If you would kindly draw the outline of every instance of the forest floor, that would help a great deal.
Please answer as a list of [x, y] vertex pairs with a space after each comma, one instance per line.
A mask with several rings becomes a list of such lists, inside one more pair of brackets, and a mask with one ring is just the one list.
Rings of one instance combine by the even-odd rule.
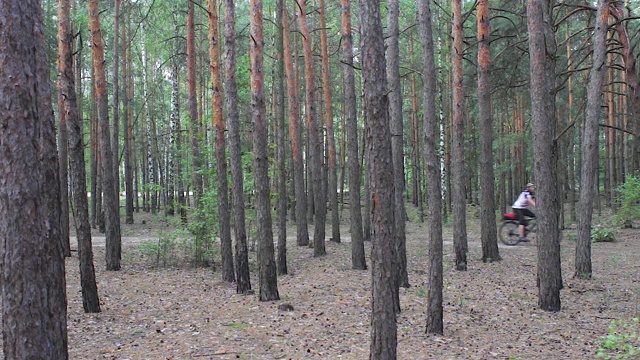
[[[121, 272], [106, 272], [104, 265], [104, 237], [95, 232], [93, 240], [97, 279], [102, 313], [85, 315], [82, 308], [77, 253], [67, 260], [69, 352], [72, 359], [367, 359], [369, 355], [371, 272], [352, 270], [348, 223], [341, 229], [342, 243], [327, 242], [327, 257], [313, 258], [313, 249], [297, 247], [293, 228], [288, 239], [289, 275], [278, 278], [279, 302], [259, 302], [257, 295], [237, 295], [234, 284], [222, 283], [219, 269], [172, 265], [168, 266], [142, 256], [161, 239], [173, 236], [174, 231], [157, 217], [135, 213], [136, 225], [123, 225], [123, 264]], [[592, 252], [594, 278], [590, 281], [573, 280], [575, 241], [563, 240], [561, 254], [564, 288], [561, 292], [562, 311], [553, 313], [540, 310], [537, 305], [535, 242], [508, 247], [500, 245], [501, 262], [482, 264], [478, 219], [469, 218], [468, 272], [454, 270], [451, 225], [445, 225], [444, 296], [444, 336], [425, 335], [428, 282], [428, 224], [412, 222], [407, 224], [407, 247], [410, 288], [401, 290], [401, 312], [397, 317], [398, 359], [594, 359], [600, 340], [606, 336], [612, 323], [617, 320], [627, 323], [637, 316], [640, 303], [640, 230], [620, 230], [614, 243], [593, 243]], [[251, 252], [252, 286], [257, 291], [255, 252]], [[278, 310], [281, 304], [292, 304], [293, 311]], [[366, 244], [367, 263], [370, 268], [370, 244]]]

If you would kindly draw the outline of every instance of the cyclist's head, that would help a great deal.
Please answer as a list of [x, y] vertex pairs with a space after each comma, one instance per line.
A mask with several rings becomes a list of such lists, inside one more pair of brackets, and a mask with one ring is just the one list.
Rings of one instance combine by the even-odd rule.
[[535, 191], [535, 187], [534, 183], [529, 182], [526, 186], [527, 190], [531, 191], [529, 192], [533, 192]]

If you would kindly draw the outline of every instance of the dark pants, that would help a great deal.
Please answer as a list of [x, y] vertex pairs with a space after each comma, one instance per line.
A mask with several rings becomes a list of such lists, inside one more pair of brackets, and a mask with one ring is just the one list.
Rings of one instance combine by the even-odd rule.
[[528, 209], [524, 208], [526, 209], [514, 209], [515, 212], [517, 216], [518, 222], [519, 220], [519, 225], [525, 225], [525, 227], [528, 223], [525, 217], [534, 218], [535, 218], [535, 214]]

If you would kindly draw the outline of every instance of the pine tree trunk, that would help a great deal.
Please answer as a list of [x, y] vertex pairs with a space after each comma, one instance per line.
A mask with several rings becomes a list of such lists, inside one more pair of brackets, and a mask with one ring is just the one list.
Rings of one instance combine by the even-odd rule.
[[478, 54], [478, 109], [480, 133], [480, 205], [482, 256], [483, 262], [501, 261], [497, 243], [497, 230], [495, 208], [495, 185], [493, 147], [493, 123], [491, 111], [491, 84], [490, 71], [491, 63], [490, 40], [490, 16], [488, 0], [479, 0], [477, 8], [477, 36], [479, 45]]
[[342, 46], [341, 53], [342, 73], [344, 92], [346, 132], [348, 136], [347, 150], [348, 154], [349, 199], [351, 244], [352, 248], [352, 269], [367, 270], [364, 248], [364, 241], [361, 208], [361, 190], [360, 181], [361, 177], [359, 152], [358, 147], [357, 108], [356, 100], [355, 79], [353, 64], [353, 53], [351, 19], [351, 6], [349, 0], [341, 0], [341, 26]]
[[72, 182], [75, 224], [78, 247], [78, 255], [80, 266], [80, 275], [83, 306], [86, 313], [95, 313], [100, 312], [100, 306], [97, 289], [93, 259], [91, 233], [86, 186], [86, 173], [84, 157], [84, 149], [82, 128], [76, 99], [75, 82], [73, 71], [73, 61], [71, 48], [72, 34], [69, 27], [70, 0], [60, 0], [58, 11], [59, 26], [58, 31], [59, 56], [58, 60], [59, 72], [60, 95], [64, 100], [60, 112], [60, 116], [64, 114], [69, 137], [68, 138], [70, 169]]
[[388, 17], [387, 57], [387, 77], [389, 89], [389, 109], [393, 168], [394, 200], [394, 225], [396, 237], [395, 245], [396, 249], [397, 280], [396, 293], [397, 310], [399, 311], [399, 287], [410, 288], [407, 269], [406, 236], [404, 193], [405, 186], [404, 179], [404, 136], [402, 100], [402, 91], [400, 79], [399, 20], [399, 0], [388, 0]]
[[315, 112], [315, 80], [314, 65], [310, 31], [307, 20], [306, 9], [306, 4], [307, 0], [301, 0], [298, 4], [298, 12], [297, 16], [299, 21], [300, 30], [303, 37], [303, 47], [305, 62], [305, 112], [307, 119], [309, 154], [308, 168], [310, 171], [313, 195], [314, 213], [315, 220], [314, 225], [314, 257], [326, 256], [325, 241], [326, 209], [326, 202], [322, 185], [323, 153], [320, 139], [318, 131], [318, 124]]
[[285, 70], [287, 81], [288, 104], [289, 120], [289, 133], [292, 151], [293, 163], [293, 172], [295, 192], [295, 204], [296, 214], [297, 246], [309, 246], [309, 235], [306, 217], [307, 209], [307, 200], [305, 192], [304, 175], [304, 170], [302, 158], [301, 123], [299, 109], [299, 100], [291, 48], [291, 44], [288, 24], [289, 18], [285, 2], [283, 5], [283, 15], [282, 19], [283, 31], [283, 49]]
[[[131, 47], [126, 45], [123, 50], [124, 58], [122, 62], [123, 82], [123, 107], [124, 149], [125, 195], [125, 224], [134, 224], [133, 212], [134, 214], [134, 193], [133, 144], [133, 133], [132, 110], [131, 101], [133, 98], [133, 73]], [[125, 24], [123, 37], [126, 37], [128, 27]]]
[[[632, 45], [629, 40], [629, 36], [627, 28], [627, 20], [626, 10], [622, 2], [614, 2], [611, 10], [617, 21], [615, 26], [617, 30], [618, 36], [622, 49], [622, 57], [625, 67], [625, 71], [628, 97], [630, 102], [631, 113], [636, 120], [640, 115], [640, 79], [637, 72], [637, 67]], [[635, 135], [633, 139], [631, 147], [631, 160], [630, 173], [636, 173], [640, 168], [640, 136]], [[632, 132], [636, 134], [640, 134], [640, 122], [635, 120], [632, 124]]]
[[254, 127], [253, 141], [254, 147], [253, 160], [254, 170], [256, 218], [259, 248], [258, 253], [259, 291], [259, 301], [266, 301], [279, 300], [275, 259], [274, 255], [268, 170], [267, 135], [266, 101], [264, 91], [263, 56], [263, 45], [264, 47], [262, 0], [251, 0], [250, 9], [250, 34], [252, 38], [250, 45], [250, 60], [251, 108]]
[[236, 280], [236, 290], [238, 294], [247, 294], [251, 289], [245, 220], [244, 195], [240, 140], [240, 125], [237, 105], [238, 101], [237, 90], [235, 44], [236, 39], [235, 26], [235, 9], [234, 0], [225, 0], [225, 30], [224, 34], [225, 44], [225, 98], [229, 129], [229, 143], [230, 167], [232, 186], [232, 203], [234, 221]]
[[463, 271], [467, 271], [467, 253], [468, 249], [466, 225], [466, 202], [467, 204], [465, 185], [467, 181], [464, 148], [464, 126], [465, 116], [464, 112], [463, 69], [462, 65], [463, 55], [462, 10], [461, 0], [452, 0], [454, 52], [453, 50], [453, 104], [452, 155], [452, 183], [453, 237], [455, 256], [455, 269]]
[[557, 158], [557, 150], [554, 138], [556, 125], [555, 86], [555, 65], [556, 47], [552, 16], [552, 1], [528, 0], [527, 6], [529, 29], [530, 76], [531, 82], [531, 113], [533, 133], [533, 153], [536, 188], [536, 204], [538, 223], [537, 239], [538, 261], [537, 271], [539, 296], [538, 303], [541, 309], [548, 311], [559, 311], [561, 307], [560, 300], [560, 292], [562, 285], [557, 204], [558, 200], [555, 174]]
[[0, 57], [2, 64], [0, 75], [0, 106], [3, 110], [0, 120], [0, 178], [2, 182], [0, 189], [0, 246], [1, 265], [3, 354], [5, 359], [68, 359], [68, 351], [65, 264], [62, 241], [59, 167], [56, 148], [55, 121], [51, 98], [49, 66], [40, 1], [24, 0], [15, 1], [1, 0], [0, 5]]
[[[568, 162], [567, 167], [568, 165], [567, 181], [569, 185], [568, 193], [569, 211], [569, 219], [572, 223], [576, 221], [576, 195], [575, 162], [576, 164], [575, 154], [573, 150], [575, 137], [575, 125], [574, 128], [570, 130], [569, 143], [568, 150], [566, 155]], [[573, 124], [575, 120], [573, 115], [574, 109], [574, 93], [573, 76], [572, 71], [573, 67], [571, 38], [569, 34], [569, 27], [567, 27], [566, 34], [566, 44], [568, 64], [567, 67], [567, 72], [570, 74], [567, 80], [568, 100], [568, 124]]]
[[367, 121], [366, 130], [370, 160], [367, 171], [370, 175], [372, 210], [372, 301], [370, 359], [387, 360], [397, 359], [397, 334], [395, 293], [397, 281], [397, 272], [394, 263], [396, 258], [394, 224], [394, 203], [393, 168], [386, 74], [383, 32], [379, 0], [358, 0], [361, 23], [362, 66], [364, 81], [364, 108]]
[[224, 108], [223, 101], [223, 89], [220, 66], [220, 45], [218, 8], [216, 0], [209, 0], [208, 4], [209, 26], [209, 50], [211, 78], [212, 84], [213, 124], [215, 128], [215, 142], [217, 169], [219, 233], [221, 244], [221, 253], [222, 277], [223, 281], [231, 282], [235, 282], [235, 273], [233, 261], [232, 244], [230, 222], [229, 199], [229, 193], [227, 175], [226, 150], [225, 135], [225, 123], [223, 115]]
[[121, 237], [119, 211], [119, 200], [114, 181], [113, 156], [110, 138], [106, 72], [104, 66], [105, 62], [103, 41], [99, 16], [99, 0], [89, 0], [89, 25], [92, 37], [92, 43], [93, 61], [95, 80], [100, 140], [100, 149], [102, 165], [102, 189], [104, 202], [106, 247], [105, 253], [107, 270], [112, 271], [120, 270], [121, 252]]
[[120, 63], [120, 47], [119, 43], [120, 31], [120, 0], [114, 0], [114, 21], [113, 26], [114, 30], [113, 39], [113, 70], [112, 74], [113, 92], [113, 97], [112, 112], [113, 116], [112, 127], [112, 141], [111, 141], [113, 161], [113, 180], [116, 194], [118, 195], [118, 208], [120, 200], [119, 194], [120, 192], [119, 175], [119, 146], [120, 124], [120, 91], [119, 87], [120, 81], [119, 71]]
[[319, 0], [320, 14], [320, 31], [322, 66], [322, 74], [323, 92], [325, 108], [325, 117], [327, 136], [328, 176], [327, 189], [329, 204], [331, 211], [332, 234], [331, 241], [341, 243], [340, 232], [340, 220], [338, 206], [338, 191], [337, 178], [336, 149], [333, 119], [332, 99], [327, 36], [326, 25], [326, 17], [325, 0]]
[[[193, 187], [194, 195], [193, 197], [195, 209], [200, 208], [200, 199], [203, 194], [203, 177], [201, 173], [202, 163], [200, 144], [200, 137], [202, 136], [201, 123], [198, 112], [198, 106], [196, 89], [195, 24], [194, 16], [195, 12], [195, 5], [193, 1], [187, 1], [187, 24], [186, 28], [187, 48], [187, 74], [189, 115], [191, 123], [191, 154]], [[202, 261], [200, 254], [201, 249], [196, 249], [196, 264]], [[196, 232], [197, 244], [202, 241], [204, 234], [200, 232]], [[194, 219], [195, 222], [200, 222], [202, 219]]]
[[[69, 221], [69, 189], [68, 144], [67, 115], [63, 111], [59, 111], [58, 128], [58, 138], [57, 147], [59, 162], [60, 196], [61, 207], [60, 222], [61, 238], [63, 249], [64, 257], [71, 257], [69, 229], [70, 224]], [[64, 100], [63, 95], [59, 91], [58, 100], [58, 109], [64, 109]], [[58, 89], [62, 88], [61, 80], [59, 77], [58, 82]]]
[[439, 140], [438, 121], [436, 117], [436, 104], [435, 100], [436, 88], [435, 77], [429, 75], [435, 73], [435, 65], [430, 0], [421, 0], [419, 6], [421, 40], [423, 51], [424, 70], [423, 74], [424, 90], [423, 100], [424, 106], [424, 151], [428, 200], [429, 242], [429, 279], [426, 332], [430, 334], [443, 334], [443, 250], [442, 227], [442, 208], [440, 162], [438, 155], [438, 144]]
[[591, 229], [597, 172], [598, 148], [598, 124], [601, 112], [601, 94], [605, 78], [605, 73], [607, 68], [606, 45], [610, 0], [599, 0], [595, 29], [593, 36], [593, 64], [591, 69], [587, 95], [587, 102], [586, 117], [584, 125], [582, 146], [581, 151], [582, 156], [578, 213], [575, 267], [574, 277], [585, 279], [591, 279], [592, 273], [591, 248]]
[[287, 230], [286, 225], [287, 217], [286, 164], [287, 156], [285, 130], [286, 125], [285, 118], [284, 77], [284, 65], [283, 60], [284, 56], [283, 37], [283, 25], [282, 25], [284, 1], [278, 0], [276, 3], [276, 21], [277, 31], [276, 36], [277, 60], [275, 80], [276, 93], [275, 118], [277, 125], [276, 141], [277, 145], [277, 190], [278, 194], [277, 201], [277, 212], [278, 246], [277, 265], [278, 275], [284, 275], [288, 274], [287, 261]]

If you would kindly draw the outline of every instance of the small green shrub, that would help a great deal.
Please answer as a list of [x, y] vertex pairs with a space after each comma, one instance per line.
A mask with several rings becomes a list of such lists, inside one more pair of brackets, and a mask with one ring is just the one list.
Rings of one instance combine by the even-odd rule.
[[605, 227], [601, 225], [593, 225], [591, 231], [591, 237], [593, 242], [615, 242], [615, 235], [616, 229], [609, 227]]
[[629, 321], [614, 320], [609, 327], [609, 333], [603, 339], [599, 340], [599, 346], [596, 355], [606, 360], [613, 359], [629, 359], [637, 357], [640, 353], [640, 339], [638, 335], [639, 325], [639, 319], [636, 317]]
[[619, 194], [620, 208], [614, 216], [613, 219], [615, 224], [630, 227], [632, 221], [640, 219], [640, 177], [628, 177], [624, 183], [616, 189]]

